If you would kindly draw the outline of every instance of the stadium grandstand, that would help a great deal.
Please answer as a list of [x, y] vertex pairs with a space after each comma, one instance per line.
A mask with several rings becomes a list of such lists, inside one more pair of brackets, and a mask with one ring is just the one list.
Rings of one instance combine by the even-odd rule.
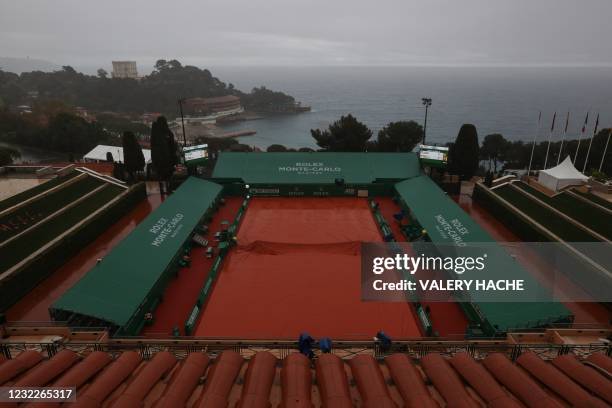
[[117, 180], [85, 168], [76, 168], [70, 167], [48, 181], [0, 201], [0, 294], [0, 311], [4, 311], [65, 262], [66, 258], [75, 254], [104, 230], [108, 224], [124, 213], [145, 196], [145, 190], [142, 184], [130, 187]]
[[176, 273], [184, 247], [190, 243], [193, 232], [196, 227], [203, 224], [205, 218], [214, 207], [222, 186], [191, 177], [151, 215], [142, 223], [106, 257], [102, 260], [58, 301], [52, 305], [50, 312], [54, 320], [67, 321], [72, 325], [94, 325], [111, 327], [119, 334], [138, 334], [144, 326], [144, 316], [148, 311], [153, 310], [162, 299], [162, 293], [172, 275]]
[[[509, 225], [523, 240], [530, 242], [556, 242], [569, 255], [563, 257], [564, 269], [570, 273], [572, 279], [583, 286], [588, 285], [591, 291], [595, 288], [609, 293], [612, 276], [612, 245], [610, 241], [612, 234], [612, 212], [608, 202], [595, 195], [571, 188], [555, 193], [547, 193], [536, 185], [517, 180], [512, 180], [489, 189], [481, 183], [477, 183], [474, 193], [474, 199], [484, 205], [487, 209]], [[600, 245], [610, 248], [602, 250]], [[600, 244], [596, 246], [589, 243]]]
[[[441, 303], [410, 296], [399, 302], [361, 302], [359, 272], [362, 242], [391, 242], [428, 243], [443, 253], [451, 246], [463, 243], [487, 244], [495, 256], [495, 268], [536, 285], [543, 285], [484, 229], [427, 176], [413, 153], [312, 153], [220, 153], [210, 180], [190, 176], [120, 240], [108, 248], [72, 286], [49, 301], [50, 322], [10, 322], [0, 313], [0, 387], [74, 387], [74, 407], [349, 407], [610, 406], [612, 402], [612, 352], [609, 310], [597, 317], [602, 323], [589, 327], [574, 323], [574, 308], [555, 300], [527, 303], [490, 303], [471, 300], [469, 294]], [[142, 183], [130, 187], [88, 169], [76, 169], [0, 202], [1, 245], [35, 230], [26, 243], [40, 245], [23, 255], [42, 256], [16, 275], [13, 286], [0, 286], [3, 300], [12, 305], [20, 295], [10, 294], [53, 272], [55, 262], [64, 261], [120, 217], [123, 211], [146, 194]], [[560, 233], [583, 234], [594, 242], [608, 237], [605, 224], [595, 220], [610, 208], [582, 190], [567, 190], [551, 197], [515, 182], [492, 189], [477, 184], [473, 196], [501, 219], [550, 241]], [[10, 270], [21, 262], [10, 260], [20, 248], [13, 247], [4, 261]], [[452, 229], [460, 228], [461, 243]], [[47, 400], [44, 406], [60, 406]], [[19, 281], [23, 275], [34, 281]]]
[[[161, 331], [208, 337], [293, 338], [303, 330], [344, 339], [367, 339], [383, 326], [396, 338], [413, 338], [437, 334], [476, 337], [504, 336], [508, 330], [545, 327], [550, 324], [571, 322], [572, 313], [559, 302], [501, 304], [466, 302], [425, 307], [416, 299], [403, 303], [371, 303], [358, 301], [359, 281], [351, 277], [360, 265], [360, 243], [407, 239], [406, 229], [419, 232], [424, 240], [443, 246], [452, 242], [440, 232], [440, 220], [459, 222], [470, 231], [466, 241], [495, 244], [494, 240], [483, 230], [428, 177], [422, 173], [417, 156], [410, 153], [221, 153], [210, 181], [190, 178], [116, 248], [72, 288], [51, 306], [51, 316], [58, 321], [68, 321], [75, 326], [105, 326], [120, 335], [136, 335], [147, 329], [144, 317], [171, 315], [170, 309], [177, 298], [190, 298], [192, 303], [188, 310], [174, 311], [166, 325], [153, 325]], [[233, 209], [224, 222], [224, 238], [214, 240], [218, 248], [213, 262], [205, 265], [200, 263], [204, 253], [194, 255], [194, 237], [207, 228], [222, 201]], [[399, 237], [392, 233], [393, 226], [377, 208], [380, 203], [395, 212], [406, 210], [411, 218]], [[498, 267], [537, 285], [535, 280], [499, 246]], [[177, 272], [180, 279], [206, 267], [207, 273], [194, 279], [190, 286], [200, 289], [186, 297], [170, 287]], [[440, 316], [449, 313], [459, 316], [455, 327], [449, 328]], [[195, 260], [195, 265], [185, 265], [180, 261], [184, 255]], [[346, 296], [337, 293], [336, 286], [346, 284]], [[431, 310], [439, 310], [436, 326], [432, 322]], [[339, 316], [355, 316], [342, 324], [338, 323]], [[317, 296], [316, 306], [308, 301], [314, 292]]]
[[[403, 206], [409, 210], [415, 221], [426, 230], [428, 239], [435, 244], [441, 244], [442, 252], [452, 244], [458, 244], [447, 231], [451, 225], [456, 229], [462, 227], [468, 232], [460, 236], [465, 243], [491, 243], [495, 241], [433, 182], [429, 177], [423, 175], [398, 183], [395, 187]], [[485, 333], [490, 334], [505, 332], [511, 328], [519, 328], [545, 326], [550, 323], [568, 321], [571, 313], [559, 302], [530, 302], [510, 304], [499, 302], [483, 302], [479, 303], [461, 302], [462, 306], [466, 312]], [[534, 286], [539, 285], [534, 278], [502, 248], [488, 245], [489, 258], [495, 260], [496, 264], [491, 267], [502, 271], [509, 276], [522, 279]]]

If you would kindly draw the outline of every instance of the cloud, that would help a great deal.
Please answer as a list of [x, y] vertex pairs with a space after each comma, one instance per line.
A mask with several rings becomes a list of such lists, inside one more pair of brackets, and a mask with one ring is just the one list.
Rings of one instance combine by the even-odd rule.
[[21, 0], [3, 2], [0, 11], [0, 53], [4, 56], [45, 58], [61, 64], [109, 64], [112, 59], [129, 58], [149, 65], [157, 58], [174, 58], [194, 64], [315, 65], [360, 65], [491, 64], [524, 65], [551, 64], [600, 65], [612, 64], [612, 44], [609, 40], [608, 18], [612, 13], [612, 3], [608, 0], [461, 0], [429, 0], [425, 2], [410, 0], [305, 0], [175, 0], [171, 2], [136, 0], [106, 0], [97, 3], [73, 0]]

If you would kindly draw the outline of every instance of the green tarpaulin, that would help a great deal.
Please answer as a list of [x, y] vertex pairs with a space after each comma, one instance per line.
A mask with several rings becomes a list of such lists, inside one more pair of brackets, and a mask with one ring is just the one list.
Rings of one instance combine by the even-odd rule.
[[[485, 231], [428, 177], [423, 175], [395, 184], [395, 190], [427, 233], [432, 242], [447, 248], [451, 245], [481, 244], [489, 254], [489, 259], [494, 263], [487, 266], [498, 275], [510, 279], [524, 279], [527, 285], [537, 288], [541, 287], [534, 277], [517, 262]], [[493, 327], [500, 332], [512, 328], [529, 328], [567, 319], [571, 314], [560, 302], [525, 302], [507, 303], [481, 302], [474, 304]]]
[[401, 180], [416, 176], [421, 173], [418, 158], [415, 153], [347, 153], [325, 152], [269, 152], [239, 153], [226, 152], [220, 153], [213, 174], [213, 179], [240, 180], [248, 184], [328, 184], [333, 183], [338, 179], [343, 179], [346, 184], [370, 184], [377, 181]]
[[68, 312], [109, 322], [119, 327], [127, 326], [134, 315], [145, 313], [142, 308], [164, 289], [157, 283], [163, 280], [165, 274], [172, 266], [173, 260], [207, 210], [212, 206], [222, 189], [220, 185], [196, 178], [189, 178], [100, 262], [58, 300], [51, 307], [52, 315], [59, 313], [64, 315]]

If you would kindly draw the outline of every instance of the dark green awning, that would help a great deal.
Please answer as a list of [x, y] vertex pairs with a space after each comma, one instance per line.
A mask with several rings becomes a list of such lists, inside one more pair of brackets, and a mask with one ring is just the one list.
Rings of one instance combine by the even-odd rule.
[[343, 179], [346, 184], [369, 184], [377, 181], [397, 181], [416, 176], [421, 173], [418, 158], [415, 153], [347, 153], [325, 152], [269, 152], [239, 153], [225, 152], [220, 153], [213, 174], [214, 179], [240, 180], [248, 184], [333, 184], [336, 179]]
[[[485, 231], [428, 177], [423, 175], [396, 184], [395, 189], [412, 214], [426, 231], [428, 236], [434, 244], [438, 244], [443, 248], [448, 248], [453, 245], [470, 244], [483, 244], [489, 254], [489, 259], [495, 263], [487, 266], [507, 279], [523, 279], [527, 286], [546, 292], [530, 273], [514, 259]], [[501, 331], [513, 328], [530, 328], [568, 319], [571, 314], [563, 304], [552, 300], [548, 302], [516, 302], [512, 303], [500, 302], [483, 302], [475, 303], [476, 307], [492, 326]]]
[[188, 179], [153, 212], [143, 221], [98, 264], [52, 305], [51, 309], [88, 316], [115, 324], [120, 327], [126, 325], [142, 304], [146, 303], [148, 296], [205, 213], [214, 202], [223, 188], [214, 183], [192, 177]]

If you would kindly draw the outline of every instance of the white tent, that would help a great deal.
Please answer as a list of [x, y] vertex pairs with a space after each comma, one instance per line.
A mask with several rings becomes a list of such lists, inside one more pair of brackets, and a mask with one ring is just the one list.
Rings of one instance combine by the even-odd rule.
[[[98, 145], [89, 152], [83, 156], [83, 160], [87, 162], [107, 162], [107, 154], [109, 151], [112, 155], [115, 162], [124, 162], [123, 151], [123, 147], [104, 145]], [[147, 165], [151, 162], [151, 151], [148, 149], [142, 149], [143, 154]]]
[[557, 191], [562, 189], [567, 186], [584, 184], [589, 178], [577, 170], [574, 166], [569, 156], [564, 161], [555, 167], [539, 171], [538, 182], [552, 191]]

